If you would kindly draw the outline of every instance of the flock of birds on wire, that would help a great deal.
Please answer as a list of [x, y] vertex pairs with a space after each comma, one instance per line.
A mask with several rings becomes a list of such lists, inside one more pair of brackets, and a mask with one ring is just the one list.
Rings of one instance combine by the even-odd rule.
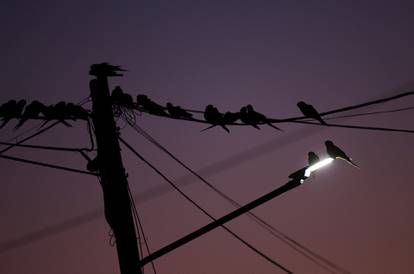
[[[81, 105], [77, 105], [73, 103], [67, 103], [63, 101], [53, 105], [46, 105], [36, 100], [27, 105], [26, 100], [10, 100], [0, 106], [0, 116], [1, 120], [0, 129], [4, 127], [11, 119], [19, 119], [15, 129], [17, 129], [24, 125], [29, 119], [42, 119], [44, 122], [41, 127], [54, 119], [67, 126], [71, 126], [66, 120], [88, 120], [91, 115], [88, 110], [84, 109]], [[192, 113], [180, 107], [168, 102], [165, 107], [153, 101], [145, 95], [137, 95], [135, 103], [131, 94], [126, 93], [117, 85], [112, 92], [110, 98], [114, 113], [118, 117], [131, 110], [136, 110], [150, 114], [178, 119], [195, 120]], [[244, 124], [260, 129], [259, 125], [267, 125], [277, 130], [282, 130], [272, 124], [270, 119], [255, 110], [252, 105], [248, 105], [241, 108], [239, 112], [227, 112], [223, 113], [219, 112], [217, 108], [210, 104], [205, 107], [204, 116], [204, 122], [211, 124], [210, 126], [202, 130], [203, 131], [218, 126], [229, 132], [227, 125], [233, 125], [239, 120]], [[321, 117], [317, 110], [311, 105], [302, 101], [296, 104], [305, 117], [317, 120], [322, 125], [329, 126]], [[357, 167], [347, 155], [338, 147], [328, 140], [325, 143], [329, 157], [335, 158], [340, 158]], [[319, 157], [314, 153], [310, 151], [309, 156], [309, 166], [319, 161]], [[294, 173], [290, 176], [302, 176], [300, 171], [298, 174]]]
[[[116, 86], [111, 95], [112, 101], [115, 106], [118, 106], [118, 114], [123, 113], [122, 109], [136, 109], [142, 112], [146, 112], [150, 114], [178, 119], [195, 120], [193, 117], [193, 113], [169, 102], [164, 106], [161, 105], [153, 101], [145, 95], [137, 95], [135, 103], [131, 94], [124, 93], [120, 87]], [[212, 125], [202, 130], [203, 131], [218, 126], [219, 126], [229, 133], [228, 125], [233, 125], [239, 121], [243, 124], [248, 125], [260, 130], [259, 125], [267, 125], [277, 130], [282, 131], [280, 128], [272, 124], [272, 119], [267, 118], [264, 114], [258, 112], [249, 104], [241, 108], [239, 112], [232, 112], [228, 111], [224, 113], [221, 112], [214, 106], [210, 104], [205, 107], [203, 114], [205, 123], [206, 122]], [[321, 125], [328, 126], [319, 113], [313, 106], [302, 101], [300, 101], [297, 105], [300, 110], [305, 117], [317, 120]]]
[[[27, 105], [26, 100], [10, 100], [0, 106], [0, 113], [1, 121], [0, 128], [2, 128], [12, 119], [20, 120], [14, 129], [19, 129], [28, 119], [44, 119], [46, 123], [52, 120], [57, 120], [67, 126], [71, 125], [64, 120], [74, 120], [79, 119], [86, 120], [90, 115], [88, 111], [81, 106], [61, 101], [56, 104], [47, 106], [36, 100]], [[178, 119], [195, 120], [192, 113], [180, 107], [169, 102], [164, 106], [160, 105], [149, 98], [145, 95], [137, 95], [135, 103], [131, 94], [124, 93], [120, 87], [116, 86], [111, 95], [111, 100], [114, 107], [115, 115], [120, 115], [128, 110], [136, 110], [150, 114]], [[238, 121], [246, 125], [249, 125], [257, 129], [260, 129], [259, 125], [267, 125], [277, 130], [283, 131], [271, 123], [271, 119], [267, 118], [264, 114], [256, 111], [250, 104], [241, 108], [239, 112], [229, 112], [222, 113], [214, 106], [210, 104], [205, 107], [204, 116], [204, 121], [212, 125], [202, 131], [218, 126], [229, 132], [228, 125], [233, 125]], [[321, 117], [317, 110], [311, 105], [301, 101], [297, 105], [301, 112], [308, 118], [315, 119], [322, 125], [328, 125]]]

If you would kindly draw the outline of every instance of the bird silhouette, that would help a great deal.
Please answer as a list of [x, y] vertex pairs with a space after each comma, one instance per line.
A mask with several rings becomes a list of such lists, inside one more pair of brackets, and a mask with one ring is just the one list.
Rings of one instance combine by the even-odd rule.
[[26, 101], [24, 100], [19, 100], [17, 103], [16, 100], [11, 100], [1, 106], [0, 118], [1, 116], [2, 118], [2, 123], [0, 126], [0, 128], [2, 128], [12, 119], [21, 117], [25, 104], [26, 106]]
[[229, 112], [224, 113], [223, 118], [224, 123], [226, 124], [230, 124], [234, 123], [238, 120], [240, 119], [240, 112], [231, 112], [227, 111]]
[[141, 106], [140, 110], [147, 112], [151, 114], [162, 116], [167, 116], [166, 112], [164, 107], [154, 102], [145, 95], [137, 95], [137, 104], [140, 108]]
[[129, 94], [128, 93], [124, 93], [120, 86], [116, 86], [112, 92], [111, 97], [112, 103], [117, 105], [125, 107], [131, 109], [134, 107], [133, 97]]
[[331, 140], [326, 140], [325, 143], [328, 155], [332, 158], [335, 159], [340, 159], [344, 160], [355, 167], [359, 168], [359, 166], [354, 163], [348, 155], [346, 155], [346, 153], [334, 144]]
[[21, 127], [27, 120], [40, 117], [39, 116], [39, 114], [41, 114], [43, 110], [46, 106], [42, 103], [36, 100], [35, 100], [25, 107], [24, 111], [21, 116], [18, 123], [15, 127], [15, 129], [17, 129]]
[[166, 105], [167, 110], [171, 117], [176, 118], [182, 118], [191, 119], [193, 115], [193, 114], [183, 109], [179, 106], [175, 106], [171, 103], [169, 101]]
[[91, 65], [89, 73], [90, 75], [99, 76], [105, 76], [109, 77], [114, 76], [122, 76], [124, 75], [119, 72], [126, 71], [118, 66], [110, 65], [109, 63], [105, 62], [104, 63], [96, 64]]
[[249, 104], [249, 105], [246, 106], [241, 108], [240, 113], [240, 120], [244, 123], [248, 125], [250, 125], [259, 130], [260, 130], [259, 124], [266, 124], [271, 127], [280, 131], [282, 131], [281, 129], [271, 124], [266, 116], [254, 110], [253, 106]]
[[310, 166], [318, 162], [319, 162], [320, 159], [319, 158], [317, 154], [311, 151], [309, 152], [308, 153], [308, 162], [309, 166]]
[[328, 124], [324, 121], [319, 113], [313, 106], [302, 101], [301, 101], [296, 104], [301, 111], [307, 118], [311, 118], [316, 120], [320, 122], [323, 125], [327, 126]]
[[223, 114], [219, 112], [217, 108], [210, 104], [208, 105], [207, 105], [204, 112], [204, 116], [205, 120], [211, 124], [208, 128], [201, 130], [201, 132], [216, 126], [219, 126], [229, 133], [230, 133], [230, 131], [225, 125], [224, 118], [223, 120], [224, 116]]
[[71, 125], [64, 120], [69, 117], [66, 114], [66, 103], [67, 102], [61, 101], [54, 105], [50, 105], [43, 108], [42, 113], [44, 115], [45, 121], [41, 126], [42, 127], [52, 120], [57, 120], [66, 126], [71, 127]]
[[88, 111], [83, 108], [82, 106], [74, 104], [75, 103], [67, 103], [66, 108], [66, 114], [67, 118], [71, 118], [73, 120], [81, 119], [82, 120], [87, 120], [89, 116], [89, 115]]

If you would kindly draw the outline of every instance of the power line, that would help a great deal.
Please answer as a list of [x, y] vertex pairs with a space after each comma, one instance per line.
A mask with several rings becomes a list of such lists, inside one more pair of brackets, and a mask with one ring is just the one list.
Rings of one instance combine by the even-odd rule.
[[[405, 92], [397, 94], [392, 96], [379, 99], [373, 100], [367, 102], [349, 106], [343, 107], [320, 113], [321, 116], [325, 116], [330, 114], [348, 111], [372, 105], [379, 104], [399, 99], [408, 96], [414, 95], [414, 91], [408, 91], [410, 92]], [[275, 123], [279, 123], [294, 122], [299, 120], [308, 119], [304, 116], [296, 116], [298, 117], [282, 118], [281, 119], [275, 118], [268, 118], [266, 122]], [[207, 124], [211, 124], [203, 119], [174, 117], [165, 115], [158, 115], [150, 113], [152, 115], [168, 118], [195, 122]], [[381, 129], [374, 129], [369, 127], [349, 126], [345, 126], [349, 128], [354, 128], [376, 130], [383, 130]], [[226, 123], [226, 125], [241, 126], [250, 126], [243, 123]], [[202, 114], [204, 113], [204, 111], [198, 110], [184, 109], [187, 111]], [[141, 112], [145, 112], [145, 109], [139, 108], [141, 107], [136, 107], [136, 111], [137, 110]], [[394, 130], [387, 130], [390, 131], [401, 131], [399, 130]], [[403, 132], [407, 132], [411, 133], [411, 131], [402, 131]], [[264, 124], [263, 122], [258, 124]]]
[[86, 151], [90, 151], [90, 149], [88, 148], [73, 148], [63, 147], [51, 146], [31, 145], [14, 143], [4, 142], [0, 142], [0, 145], [4, 145], [20, 147], [36, 149], [47, 150], [58, 151], [75, 152]]
[[[328, 129], [328, 127], [313, 127], [311, 128], [303, 128], [293, 133], [286, 134], [281, 137], [275, 138], [265, 143], [250, 148], [209, 165], [196, 171], [205, 176], [210, 176], [235, 167], [247, 161], [249, 161], [301, 140], [312, 135], [319, 133], [321, 130]], [[0, 254], [7, 252], [16, 248], [22, 247], [32, 243], [60, 233], [68, 231], [72, 229], [100, 218], [103, 214], [103, 208], [98, 208], [56, 224], [49, 225], [44, 228], [28, 233], [16, 238], [0, 243]], [[153, 187], [146, 191], [134, 195], [140, 203], [147, 201], [151, 199], [166, 194], [172, 190], [168, 187], [162, 185]], [[189, 176], [183, 176], [177, 180], [179, 186], [185, 186], [193, 183]], [[58, 123], [47, 126], [52, 127]], [[48, 130], [45, 127], [43, 131]], [[31, 135], [28, 139], [32, 138]]]
[[326, 118], [323, 120], [330, 120], [343, 118], [347, 118], [365, 116], [380, 114], [391, 113], [399, 112], [403, 111], [412, 110], [414, 109], [414, 107], [406, 107], [404, 108], [400, 108], [396, 109], [379, 111], [373, 112], [360, 113], [347, 115], [338, 116]]
[[2, 150], [0, 150], [0, 154], [1, 154], [11, 149], [17, 145], [29, 140], [47, 131], [55, 126], [60, 123], [57, 120], [56, 122], [42, 129], [27, 137], [19, 141], [14, 144], [13, 144]]
[[[321, 261], [326, 264], [340, 272], [347, 273], [350, 271], [345, 270], [329, 260], [305, 247], [304, 245], [293, 239], [258, 216], [254, 213], [249, 211], [247, 213], [250, 218], [257, 224], [269, 232], [273, 236], [285, 243], [298, 252], [321, 267], [331, 272], [331, 269], [326, 266], [319, 261]], [[226, 200], [236, 208], [240, 208], [242, 205], [224, 193], [216, 187], [209, 182], [198, 173], [185, 164], [166, 148], [162, 145], [156, 140], [147, 132], [135, 123], [134, 124], [128, 123], [132, 128], [146, 139], [168, 155], [173, 159], [219, 195]]]
[[[287, 145], [298, 141], [302, 139], [306, 136], [310, 136], [317, 133], [326, 128], [304, 128], [291, 134], [285, 135], [281, 138], [275, 138], [268, 142], [256, 146], [216, 162], [199, 170], [198, 173], [208, 176], [219, 173], [237, 166], [245, 162], [256, 158], [260, 156], [281, 148]], [[69, 219], [60, 223], [50, 225], [42, 229], [28, 233], [20, 237], [0, 243], [0, 254], [16, 248], [18, 248], [46, 238], [72, 229], [102, 217], [103, 213], [103, 208], [98, 208], [90, 211], [86, 213]], [[141, 203], [170, 192], [171, 188], [167, 186], [160, 185], [143, 192], [133, 195]], [[185, 175], [177, 180], [179, 186], [185, 186], [195, 182], [190, 180], [190, 176]]]
[[[141, 237], [140, 235], [142, 234], [142, 236], [147, 252], [148, 255], [151, 254], [149, 247], [149, 245], [146, 238], [142, 223], [139, 217], [138, 211], [136, 207], [134, 199], [131, 192], [128, 183], [127, 186], [128, 194], [130, 198], [132, 211], [134, 219], [135, 227], [137, 231], [139, 243], [140, 253], [143, 257], [143, 252], [142, 248]], [[158, 273], [156, 271], [155, 264], [152, 260], [151, 264], [153, 271], [154, 274]], [[143, 265], [142, 267], [142, 272], [144, 272], [143, 268], [145, 267]]]
[[[188, 196], [175, 184], [153, 165], [150, 163], [131, 146], [124, 140], [120, 136], [119, 140], [134, 154], [147, 165], [151, 168], [158, 174], [167, 182], [178, 192], [187, 200], [206, 215], [214, 221], [217, 220], [205, 210], [193, 200]], [[245, 245], [262, 257], [271, 263], [275, 266], [281, 269], [287, 273], [292, 273], [292, 272], [266, 255], [250, 244], [235, 233], [224, 225], [221, 225], [226, 231], [239, 240]]]
[[35, 161], [25, 159], [11, 156], [1, 155], [0, 154], [0, 158], [2, 158], [14, 161], [21, 162], [34, 165], [52, 168], [76, 173], [85, 174], [90, 175], [97, 176], [98, 174], [81, 170], [77, 169], [60, 166], [52, 164]]
[[414, 130], [404, 129], [385, 128], [381, 127], [360, 126], [353, 125], [335, 124], [329, 123], [329, 126], [324, 126], [317, 122], [305, 121], [295, 120], [297, 121], [292, 121], [290, 122], [296, 123], [314, 125], [316, 126], [331, 127], [348, 128], [365, 130], [382, 131], [392, 132], [411, 133], [409, 134], [414, 133]]

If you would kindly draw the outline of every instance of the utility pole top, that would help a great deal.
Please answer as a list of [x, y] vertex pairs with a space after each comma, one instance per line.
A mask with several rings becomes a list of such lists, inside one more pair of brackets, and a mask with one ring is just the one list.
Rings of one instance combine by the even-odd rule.
[[118, 66], [110, 65], [109, 63], [105, 62], [103, 62], [103, 63], [91, 65], [89, 73], [91, 75], [99, 77], [111, 77], [122, 76], [124, 75], [118, 72], [127, 71]]

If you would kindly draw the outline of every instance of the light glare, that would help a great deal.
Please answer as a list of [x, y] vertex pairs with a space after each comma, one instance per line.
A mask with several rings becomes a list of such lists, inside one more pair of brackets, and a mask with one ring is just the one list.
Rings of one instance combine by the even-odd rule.
[[309, 177], [310, 176], [312, 172], [325, 166], [331, 163], [334, 159], [332, 158], [327, 158], [325, 159], [320, 161], [315, 164], [308, 167], [305, 171], [304, 175], [305, 177]]

